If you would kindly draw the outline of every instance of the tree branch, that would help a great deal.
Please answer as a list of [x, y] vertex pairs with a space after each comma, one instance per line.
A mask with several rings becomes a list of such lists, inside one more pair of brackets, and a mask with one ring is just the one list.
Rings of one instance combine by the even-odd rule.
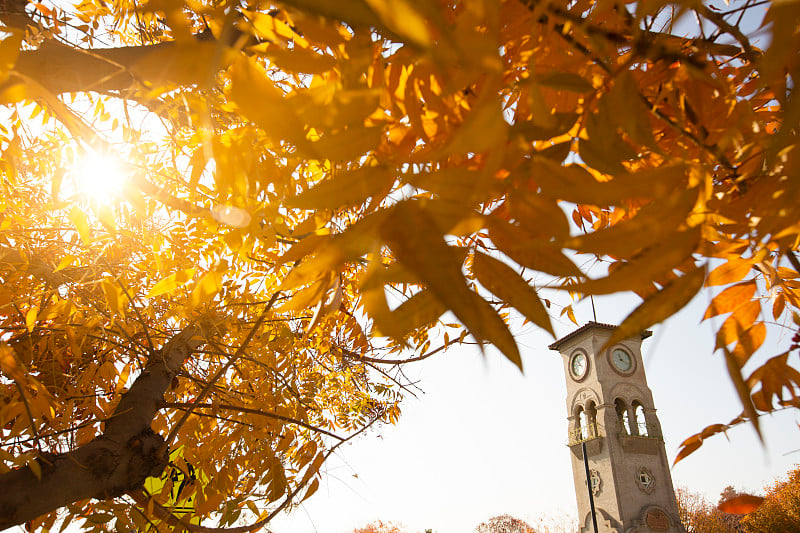
[[203, 343], [201, 325], [191, 325], [173, 337], [162, 349], [151, 356], [145, 368], [117, 405], [102, 434], [83, 446], [64, 454], [41, 454], [38, 460], [40, 476], [28, 466], [0, 475], [0, 486], [15, 488], [0, 492], [0, 530], [23, 523], [76, 501], [91, 498], [105, 499], [122, 495], [141, 486], [146, 477], [159, 475], [168, 462], [168, 447], [163, 437], [153, 432], [151, 425], [175, 374], [184, 360]]
[[[146, 45], [86, 50], [72, 47], [49, 40], [38, 49], [21, 51], [12, 72], [34, 80], [54, 95], [73, 92], [91, 92], [106, 93], [117, 91], [124, 91], [143, 86], [140, 75], [156, 74], [160, 77], [175, 75], [171, 70], [180, 59], [176, 53], [181, 45], [173, 41]], [[180, 84], [188, 85], [206, 82], [209, 76], [208, 69], [199, 68], [192, 72], [184, 68], [181, 75]], [[226, 47], [241, 35], [238, 31], [231, 31], [232, 35], [224, 42], [215, 40], [209, 30], [196, 35], [197, 42], [208, 42]], [[0, 86], [0, 91], [14, 82], [10, 80]], [[215, 64], [212, 56], [207, 63], [210, 68]], [[201, 50], [193, 50], [193, 54], [203, 53]]]
[[271, 418], [288, 423], [297, 425], [310, 430], [336, 439], [342, 441], [346, 439], [333, 433], [323, 429], [294, 418], [278, 414], [260, 410], [227, 404], [200, 404], [192, 402], [165, 402], [162, 406], [171, 408], [186, 409], [190, 412], [197, 409], [217, 409], [238, 412]]

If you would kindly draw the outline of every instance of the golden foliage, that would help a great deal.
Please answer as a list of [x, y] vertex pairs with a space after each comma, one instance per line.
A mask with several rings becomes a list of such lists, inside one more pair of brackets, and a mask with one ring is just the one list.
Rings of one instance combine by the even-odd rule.
[[[180, 331], [204, 330], [166, 390], [152, 396], [158, 410], [150, 426], [172, 449], [169, 465], [148, 493], [69, 505], [67, 519], [90, 517], [89, 529], [115, 519], [119, 529], [183, 519], [186, 528], [211, 515], [225, 527], [247, 516], [256, 527], [315, 490], [323, 460], [339, 444], [374, 423], [395, 421], [403, 383], [392, 355], [408, 348], [426, 353], [448, 327], [439, 320], [449, 310], [464, 327], [445, 346], [471, 335], [522, 366], [507, 318], [512, 307], [536, 325], [552, 333], [543, 287], [583, 296], [632, 291], [644, 300], [616, 331], [619, 338], [670, 317], [701, 291], [709, 296], [707, 314], [745, 409], [735, 424], [784, 405], [798, 406], [797, 342], [760, 364], [752, 357], [772, 331], [800, 328], [799, 194], [797, 140], [800, 100], [794, 95], [800, 46], [798, 2], [769, 2], [762, 30], [750, 3], [734, 2], [722, 12], [695, 2], [621, 4], [607, 1], [361, 0], [335, 3], [318, 0], [237, 3], [162, 0], [142, 4], [85, 0], [73, 8], [39, 4], [30, 12], [9, 1], [0, 14], [5, 36], [0, 44], [0, 100], [6, 111], [0, 125], [0, 346], [4, 469], [24, 466], [44, 476], [36, 457], [70, 452], [100, 437], [117, 406]], [[74, 168], [91, 153], [118, 160], [125, 175], [117, 191], [100, 195], [112, 172], [89, 184]], [[678, 460], [730, 425], [717, 423], [685, 441]], [[702, 24], [672, 35], [674, 18], [689, 10]], [[577, 265], [586, 254], [609, 266], [607, 272], [587, 272]], [[774, 45], [758, 50], [750, 37], [761, 30]], [[53, 513], [35, 523], [51, 525]], [[575, 320], [569, 304], [560, 312]]]

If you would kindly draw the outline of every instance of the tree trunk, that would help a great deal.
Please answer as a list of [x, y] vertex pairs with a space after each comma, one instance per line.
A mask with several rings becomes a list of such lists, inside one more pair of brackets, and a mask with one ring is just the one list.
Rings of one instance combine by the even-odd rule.
[[0, 530], [23, 523], [73, 502], [89, 498], [108, 499], [141, 487], [146, 477], [159, 475], [168, 462], [168, 447], [163, 438], [152, 431], [151, 424], [175, 374], [184, 360], [203, 343], [201, 327], [194, 325], [188, 327], [174, 337], [159, 351], [151, 354], [146, 367], [118, 403], [101, 436], [70, 452], [62, 454], [43, 454], [37, 462], [41, 471], [40, 480], [28, 466], [16, 469], [0, 476]]
[[142, 485], [146, 477], [160, 474], [168, 460], [167, 447], [162, 437], [148, 429], [126, 441], [120, 442], [103, 435], [69, 453], [57, 455], [43, 455], [37, 461], [41, 470], [41, 479], [37, 478], [29, 467], [20, 468], [0, 476], [0, 483], [4, 488], [0, 498], [0, 529], [5, 529], [28, 521], [76, 501], [92, 498], [106, 499], [121, 495]]

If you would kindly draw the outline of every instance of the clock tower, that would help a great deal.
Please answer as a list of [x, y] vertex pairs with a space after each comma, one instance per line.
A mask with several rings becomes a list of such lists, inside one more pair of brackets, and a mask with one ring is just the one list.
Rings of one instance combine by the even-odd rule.
[[599, 533], [646, 533], [657, 532], [680, 533], [685, 532], [681, 525], [662, 434], [651, 392], [647, 384], [641, 354], [641, 343], [653, 333], [647, 331], [604, 348], [616, 326], [591, 322], [553, 343], [549, 348], [560, 353], [564, 362], [567, 386], [567, 405], [569, 425], [569, 446], [575, 485], [581, 533], [594, 533], [583, 449], [588, 459], [588, 470]]

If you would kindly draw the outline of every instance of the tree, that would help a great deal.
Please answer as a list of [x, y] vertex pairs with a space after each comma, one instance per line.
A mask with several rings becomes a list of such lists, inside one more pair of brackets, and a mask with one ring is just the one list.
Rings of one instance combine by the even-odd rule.
[[580, 529], [579, 521], [577, 516], [562, 511], [562, 512], [552, 515], [550, 514], [542, 516], [538, 516], [531, 528], [538, 533], [577, 533]]
[[535, 533], [533, 527], [528, 524], [524, 521], [507, 514], [503, 514], [491, 518], [485, 522], [483, 522], [475, 528], [475, 533]]
[[354, 533], [403, 533], [403, 529], [399, 525], [389, 522], [384, 522], [379, 520], [379, 521], [371, 523], [363, 527], [354, 529]]
[[[739, 518], [734, 515], [721, 511], [719, 507], [712, 504], [701, 494], [693, 492], [685, 487], [678, 487], [675, 492], [679, 510], [681, 522], [687, 533], [737, 533], [741, 530], [738, 527]], [[734, 487], [727, 487], [721, 496], [720, 504], [724, 502], [726, 494], [732, 497], [736, 495], [728, 491]]]
[[[665, 319], [704, 289], [713, 297], [705, 318], [723, 317], [716, 339], [743, 404], [742, 415], [685, 440], [679, 459], [698, 449], [705, 438], [781, 406], [797, 406], [799, 375], [790, 356], [800, 340], [745, 374], [744, 367], [772, 327], [798, 329], [798, 174], [796, 85], [800, 44], [798, 2], [755, 3], [743, 0], [722, 8], [691, 2], [420, 0], [151, 1], [146, 3], [85, 0], [76, 6], [8, 0], [0, 6], [0, 102], [6, 111], [0, 129], [0, 280], [0, 368], [2, 372], [0, 528], [28, 521], [33, 529], [80, 517], [88, 528], [210, 530], [198, 523], [210, 517], [228, 531], [254, 530], [315, 491], [326, 456], [374, 423], [393, 422], [404, 383], [398, 367], [474, 337], [521, 365], [518, 348], [506, 322], [510, 308], [552, 334], [548, 311], [573, 317], [570, 298], [633, 290], [643, 302], [616, 330], [611, 343]], [[98, 195], [113, 176], [112, 160], [126, 177], [117, 194]], [[106, 162], [100, 181], [86, 185], [92, 156]], [[758, 32], [771, 44], [760, 50], [750, 38]], [[752, 15], [766, 6], [763, 29]], [[439, 321], [450, 310], [460, 324]]]
[[743, 517], [742, 524], [744, 531], [756, 533], [774, 533], [800, 530], [800, 468], [796, 468], [789, 473], [786, 478], [776, 480], [773, 485], [767, 488], [766, 494], [763, 502], [752, 512]]
[[403, 533], [404, 529], [399, 525], [389, 522], [384, 522], [379, 520], [379, 521], [371, 523], [363, 527], [354, 529], [354, 533]]

